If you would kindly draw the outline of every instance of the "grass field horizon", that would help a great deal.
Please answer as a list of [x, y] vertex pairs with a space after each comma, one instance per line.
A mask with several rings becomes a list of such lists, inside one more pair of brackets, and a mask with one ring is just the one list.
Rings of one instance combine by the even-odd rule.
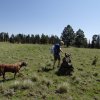
[[[57, 66], [57, 62], [54, 70], [52, 70], [53, 66], [53, 56], [50, 51], [50, 49], [52, 45], [29, 44], [15, 44], [0, 42], [0, 64], [5, 63], [11, 63], [9, 64], [15, 63], [21, 61], [25, 61], [28, 63], [28, 67], [23, 67], [20, 71], [16, 76], [16, 79], [13, 79], [13, 73], [6, 73], [6, 81], [4, 82], [2, 81], [3, 79], [1, 75], [0, 80], [0, 99], [3, 100], [51, 100], [99, 100], [100, 96], [100, 49], [92, 49], [84, 48], [68, 47], [70, 48], [62, 47], [63, 51], [71, 54], [71, 58], [73, 67], [74, 67], [74, 71], [72, 76], [58, 76], [54, 73], [58, 70]], [[95, 58], [95, 55], [98, 59], [96, 65], [92, 65], [92, 63]], [[45, 71], [43, 70], [44, 68], [51, 69], [50, 71]], [[62, 59], [64, 56], [64, 54], [61, 54]]]

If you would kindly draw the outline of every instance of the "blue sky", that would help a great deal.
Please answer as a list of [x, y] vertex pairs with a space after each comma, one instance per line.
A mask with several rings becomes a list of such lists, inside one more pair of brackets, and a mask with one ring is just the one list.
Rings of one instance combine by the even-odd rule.
[[100, 34], [100, 0], [0, 0], [0, 32], [7, 32], [10, 34], [16, 34], [20, 33], [27, 34], [40, 34], [44, 33], [44, 34], [61, 36], [61, 34], [63, 30], [68, 24], [72, 26], [73, 30], [76, 32], [79, 28], [83, 30], [86, 37], [86, 38], [91, 39], [94, 34]]

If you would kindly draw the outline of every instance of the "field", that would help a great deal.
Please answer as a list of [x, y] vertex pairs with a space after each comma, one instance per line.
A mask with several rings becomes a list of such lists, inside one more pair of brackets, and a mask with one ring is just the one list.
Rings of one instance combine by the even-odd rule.
[[[47, 45], [29, 44], [16, 44], [4, 43], [0, 43], [0, 63], [15, 63], [21, 61], [25, 61], [29, 64], [28, 65], [27, 67], [23, 67], [20, 71], [21, 72], [16, 75], [16, 79], [13, 79], [13, 73], [6, 73], [6, 81], [3, 81], [2, 75], [0, 78], [0, 100], [100, 100], [100, 49], [95, 49], [79, 48], [71, 47], [67, 48], [63, 47], [63, 51], [71, 54], [71, 58], [73, 67], [74, 67], [74, 71], [72, 76], [58, 76], [55, 74], [58, 69], [57, 66], [57, 62], [55, 68], [56, 69], [52, 69], [53, 61], [53, 56], [50, 52], [50, 49], [51, 45]], [[99, 57], [98, 58], [96, 65], [92, 65], [95, 56]], [[62, 57], [64, 57], [64, 54], [62, 54]]]

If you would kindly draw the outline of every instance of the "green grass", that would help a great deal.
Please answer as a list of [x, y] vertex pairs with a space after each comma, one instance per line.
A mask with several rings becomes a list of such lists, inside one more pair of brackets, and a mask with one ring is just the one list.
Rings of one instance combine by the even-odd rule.
[[[50, 52], [50, 49], [51, 45], [25, 44], [16, 44], [4, 43], [0, 43], [0, 63], [15, 63], [20, 61], [24, 61], [28, 62], [28, 66], [24, 68], [21, 69], [19, 74], [16, 75], [16, 79], [14, 81], [13, 77], [13, 73], [6, 73], [6, 80], [4, 83], [1, 75], [0, 80], [0, 99], [3, 100], [29, 100], [77, 100], [99, 100], [100, 94], [100, 49], [96, 49], [78, 48], [71, 47], [69, 48], [63, 48], [63, 51], [71, 54], [71, 56], [72, 64], [74, 68], [74, 72], [72, 76], [58, 76], [54, 73], [58, 70], [57, 67], [57, 62], [54, 70], [52, 70], [53, 66], [53, 56]], [[98, 58], [96, 65], [92, 65], [95, 56], [99, 57]], [[64, 54], [62, 54], [62, 57], [64, 57]]]

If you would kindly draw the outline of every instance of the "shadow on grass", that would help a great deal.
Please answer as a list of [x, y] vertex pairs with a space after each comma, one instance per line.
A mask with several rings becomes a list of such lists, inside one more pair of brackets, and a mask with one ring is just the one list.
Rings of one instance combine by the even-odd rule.
[[38, 72], [48, 72], [54, 69], [47, 67], [43, 67], [40, 69], [38, 69]]
[[0, 80], [0, 83], [9, 81], [14, 80], [16, 79], [12, 78], [9, 78], [11, 79]]

